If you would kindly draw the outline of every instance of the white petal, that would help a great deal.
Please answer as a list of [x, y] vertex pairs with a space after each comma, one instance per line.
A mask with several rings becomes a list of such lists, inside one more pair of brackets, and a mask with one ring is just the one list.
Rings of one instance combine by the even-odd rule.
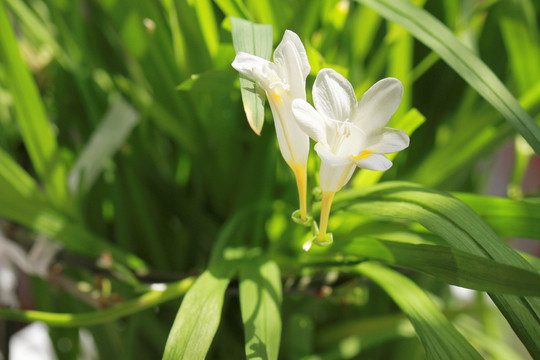
[[340, 190], [350, 179], [356, 168], [352, 162], [344, 165], [335, 165], [329, 164], [323, 161], [321, 164], [319, 175], [319, 181], [321, 188], [323, 192], [336, 192]]
[[[345, 137], [341, 137], [337, 136], [332, 139], [334, 141], [340, 141], [335, 152], [337, 154], [344, 157], [353, 157], [357, 155], [361, 150], [365, 149], [366, 139], [366, 135], [364, 131], [350, 122], [341, 123], [342, 128], [347, 127], [346, 131], [349, 135]], [[329, 141], [331, 147], [333, 143]]]
[[269, 102], [273, 115], [276, 132], [281, 153], [286, 162], [290, 165], [297, 164], [301, 164], [305, 165], [307, 161], [309, 150], [309, 136], [301, 130], [292, 112], [292, 108], [291, 99], [287, 96], [283, 96], [278, 103], [273, 97], [269, 96]]
[[317, 153], [321, 159], [323, 163], [326, 163], [332, 165], [340, 166], [347, 165], [352, 163], [351, 156], [341, 156], [333, 153], [328, 145], [324, 143], [320, 142], [315, 145], [314, 149]]
[[269, 61], [257, 56], [242, 52], [238, 52], [232, 64], [233, 67], [243, 75], [255, 82], [260, 86], [268, 90], [271, 83], [279, 80], [279, 79], [275, 70], [275, 65]]
[[369, 136], [369, 142], [365, 149], [374, 153], [385, 154], [397, 152], [403, 150], [409, 146], [409, 137], [403, 130], [399, 130], [390, 128], [384, 128], [380, 130]]
[[366, 157], [355, 161], [355, 162], [358, 167], [370, 170], [383, 171], [388, 170], [392, 165], [392, 163], [386, 156], [378, 154], [372, 154]]
[[400, 81], [394, 78], [386, 78], [379, 81], [370, 88], [361, 98], [355, 108], [352, 116], [352, 120], [355, 124], [363, 129], [368, 135], [373, 131], [379, 128], [384, 127], [399, 106], [403, 93], [403, 87]]
[[311, 69], [307, 55], [303, 44], [297, 34], [289, 30], [286, 30], [283, 37], [281, 43], [277, 47], [274, 53], [274, 61], [278, 57], [282, 56], [282, 45], [289, 43], [294, 47], [299, 60], [298, 64], [299, 68], [304, 80], [309, 74]]
[[299, 126], [306, 134], [317, 142], [326, 142], [326, 128], [324, 120], [320, 114], [307, 102], [301, 99], [295, 99], [292, 104], [292, 110], [295, 117]]
[[356, 99], [353, 87], [342, 75], [331, 69], [322, 69], [318, 74], [313, 87], [313, 101], [316, 109], [328, 118], [343, 121], [349, 118], [354, 105], [356, 103]]
[[274, 53], [274, 61], [275, 63], [282, 81], [286, 82], [289, 88], [289, 93], [292, 98], [299, 98], [304, 99], [306, 98], [305, 87], [305, 81], [306, 77], [302, 74], [303, 69], [302, 60], [294, 44], [290, 41], [286, 41], [281, 43]]

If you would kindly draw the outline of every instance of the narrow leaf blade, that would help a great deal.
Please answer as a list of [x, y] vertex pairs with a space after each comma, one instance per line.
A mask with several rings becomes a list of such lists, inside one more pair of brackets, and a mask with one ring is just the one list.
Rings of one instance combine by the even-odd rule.
[[409, 318], [415, 329], [424, 347], [427, 359], [483, 359], [478, 353], [452, 325], [423, 290], [408, 278], [394, 271], [374, 263], [367, 262], [360, 265], [356, 268], [360, 273], [370, 278], [383, 288], [394, 301]]
[[415, 6], [404, 0], [356, 0], [378, 11], [382, 16], [401, 25], [409, 31], [419, 40], [434, 51], [467, 82], [509, 121], [514, 127], [528, 142], [538, 155], [540, 152], [540, 128], [521, 106], [495, 74], [445, 26], [430, 14], [424, 10]]
[[[269, 60], [271, 55], [273, 38], [271, 25], [255, 24], [249, 21], [233, 17], [231, 17], [233, 44], [236, 52], [243, 52], [255, 55], [265, 59]], [[256, 134], [260, 135], [264, 122], [264, 111], [265, 95], [263, 90], [252, 81], [240, 75], [241, 92], [244, 108], [249, 125]]]
[[246, 261], [240, 271], [240, 282], [239, 287], [242, 318], [244, 324], [246, 357], [273, 360], [277, 360], [278, 358], [282, 327], [280, 309], [282, 299], [281, 278], [279, 268], [275, 262], [260, 260]]
[[183, 300], [168, 338], [163, 358], [165, 360], [194, 359], [204, 359], [209, 349], [220, 322], [221, 313], [226, 289], [235, 271], [228, 262], [220, 262], [202, 274], [188, 292]]

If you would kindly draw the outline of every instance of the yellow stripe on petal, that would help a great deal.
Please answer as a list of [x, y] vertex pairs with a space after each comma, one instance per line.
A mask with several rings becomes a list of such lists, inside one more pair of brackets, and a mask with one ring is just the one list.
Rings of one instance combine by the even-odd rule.
[[368, 150], [363, 150], [358, 156], [354, 156], [353, 158], [355, 161], [360, 160], [366, 158], [370, 155], [372, 154], [372, 152]]
[[281, 94], [280, 96], [277, 92], [273, 91], [270, 94], [271, 96], [277, 104], [280, 104], [282, 100]]

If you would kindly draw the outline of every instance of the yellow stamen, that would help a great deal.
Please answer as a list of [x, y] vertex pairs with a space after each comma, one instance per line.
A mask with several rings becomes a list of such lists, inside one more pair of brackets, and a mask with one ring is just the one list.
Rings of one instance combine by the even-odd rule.
[[368, 150], [363, 150], [358, 156], [354, 156], [353, 158], [355, 161], [363, 159], [367, 157], [372, 154], [372, 152]]
[[296, 179], [298, 191], [299, 199], [300, 214], [303, 222], [307, 219], [307, 202], [306, 198], [307, 186], [307, 177], [306, 168], [304, 165], [298, 164], [293, 165], [289, 164], [294, 173]]
[[335, 192], [323, 192], [322, 197], [321, 211], [320, 218], [320, 226], [318, 238], [318, 242], [324, 242], [326, 237], [327, 226], [332, 202]]

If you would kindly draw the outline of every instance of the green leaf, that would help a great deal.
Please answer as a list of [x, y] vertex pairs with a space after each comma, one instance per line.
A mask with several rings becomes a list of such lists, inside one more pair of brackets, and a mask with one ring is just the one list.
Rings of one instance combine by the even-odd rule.
[[24, 143], [36, 172], [44, 183], [46, 192], [53, 202], [60, 207], [65, 206], [68, 198], [67, 189], [65, 181], [66, 169], [61, 160], [55, 134], [47, 116], [35, 82], [23, 61], [11, 26], [9, 22], [3, 1], [0, 5], [0, 56], [0, 63], [4, 66], [6, 81], [13, 97], [13, 101], [17, 120]]
[[79, 156], [68, 176], [68, 181], [69, 187], [72, 193], [83, 191], [87, 191], [95, 181], [101, 172], [107, 160], [110, 159], [130, 134], [132, 129], [138, 122], [138, 113], [131, 105], [121, 98], [112, 104], [98, 127], [93, 133], [90, 139]]
[[540, 239], [540, 202], [528, 200], [518, 200], [465, 193], [454, 193], [453, 195], [468, 205], [484, 219], [495, 231], [500, 237], [516, 237], [536, 239]]
[[[362, 214], [368, 213], [374, 215], [398, 218], [416, 221], [443, 238], [453, 247], [471, 254], [490, 258], [500, 263], [522, 268], [526, 270], [533, 270], [532, 266], [516, 252], [500, 240], [478, 215], [463, 203], [448, 195], [421, 187], [414, 184], [397, 182], [383, 184], [364, 189], [343, 192], [334, 199], [334, 211], [345, 207], [357, 213]], [[489, 294], [534, 358], [540, 356], [540, 323], [538, 315], [540, 307], [537, 298], [523, 297], [518, 297], [511, 295]]]
[[250, 359], [255, 358], [260, 359], [277, 360], [278, 358], [282, 327], [280, 309], [282, 298], [281, 277], [279, 268], [275, 262], [259, 258], [245, 261], [240, 270], [239, 286], [241, 311], [244, 328], [246, 357]]
[[[236, 52], [245, 52], [269, 60], [271, 55], [273, 38], [272, 33], [272, 25], [255, 24], [249, 21], [233, 17], [231, 17], [232, 34], [234, 47]], [[244, 108], [249, 125], [256, 134], [260, 135], [264, 122], [264, 109], [265, 95], [263, 90], [252, 81], [247, 79], [241, 75], [240, 78], [241, 91]]]
[[60, 241], [68, 249], [92, 257], [97, 257], [105, 253], [112, 254], [113, 260], [127, 265], [142, 274], [146, 271], [146, 265], [141, 259], [120, 249], [92, 234], [73, 222], [64, 215], [52, 208], [40, 191], [35, 181], [4, 151], [0, 148], [0, 199], [0, 216], [23, 225], [52, 239]]
[[346, 253], [345, 261], [361, 261], [366, 258], [378, 260], [387, 264], [423, 272], [454, 285], [484, 291], [532, 296], [540, 296], [540, 274], [535, 271], [531, 271], [500, 263], [484, 257], [472, 255], [466, 252], [444, 246], [421, 244], [411, 244], [392, 241], [384, 241], [366, 237], [354, 239], [346, 244], [342, 245], [337, 244], [328, 250], [332, 253], [337, 252], [341, 258]]
[[180, 84], [178, 85], [176, 89], [182, 91], [205, 92], [227, 92], [231, 90], [233, 81], [236, 79], [237, 73], [232, 71], [216, 70], [211, 70], [203, 73], [191, 75], [189, 79], [185, 80]]
[[202, 274], [184, 297], [168, 338], [163, 358], [165, 360], [176, 360], [183, 359], [196, 360], [205, 358], [220, 322], [225, 291], [236, 269], [231, 262], [222, 261], [217, 263]]
[[408, 278], [392, 270], [380, 265], [368, 262], [357, 266], [355, 270], [370, 278], [383, 288], [386, 292], [409, 318], [415, 329], [424, 347], [427, 359], [452, 359], [456, 360], [467, 359], [483, 359], [478, 353], [452, 325], [444, 316], [426, 293]]
[[10, 157], [10, 155], [0, 148], [0, 186], [1, 192], [18, 196], [30, 199], [35, 199], [41, 201], [45, 200], [41, 193], [35, 180]]
[[102, 171], [106, 161], [110, 159], [130, 134], [132, 129], [139, 122], [139, 116], [136, 110], [128, 103], [121, 98], [112, 104], [97, 128], [79, 156], [68, 176], [68, 182], [71, 192], [87, 191], [92, 185]]
[[369, 6], [378, 12], [384, 17], [401, 25], [409, 31], [419, 40], [434, 51], [466, 81], [508, 120], [514, 127], [528, 142], [538, 155], [540, 152], [540, 128], [523, 109], [512, 95], [492, 71], [444, 25], [430, 14], [424, 10], [415, 6], [404, 0], [356, 0]]

